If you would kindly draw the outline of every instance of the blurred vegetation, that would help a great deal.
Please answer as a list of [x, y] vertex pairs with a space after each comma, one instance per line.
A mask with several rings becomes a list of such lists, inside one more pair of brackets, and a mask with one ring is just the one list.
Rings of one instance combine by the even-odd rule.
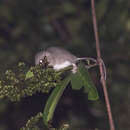
[[[29, 66], [34, 66], [34, 57], [37, 52], [51, 46], [59, 46], [68, 49], [78, 57], [85, 56], [96, 57], [95, 46], [95, 42], [92, 23], [90, 0], [66, 0], [62, 1], [58, 0], [53, 1], [51, 0], [36, 0], [38, 1], [30, 0], [0, 0], [0, 5], [0, 73], [4, 74], [7, 69], [11, 69], [16, 67], [19, 61], [24, 62]], [[130, 103], [129, 105], [130, 98], [129, 94], [130, 90], [130, 68], [129, 70], [130, 62], [130, 43], [129, 45], [130, 37], [130, 18], [129, 14], [130, 8], [130, 0], [96, 0], [96, 10], [98, 22], [102, 56], [107, 68], [107, 78], [108, 88], [112, 110], [117, 130], [129, 130], [130, 126], [129, 119], [130, 121]], [[65, 122], [70, 124], [71, 129], [78, 130], [85, 130], [89, 129], [95, 130], [96, 128], [100, 130], [109, 130], [106, 110], [101, 85], [99, 80], [100, 76], [97, 68], [90, 70], [92, 76], [99, 91], [100, 96], [100, 100], [96, 102], [91, 102], [87, 100], [87, 96], [82, 94], [82, 92], [72, 91], [68, 88], [65, 92], [56, 110], [55, 116], [56, 120], [53, 124], [56, 126]], [[35, 115], [39, 112], [42, 112], [47, 98], [49, 94], [44, 94], [38, 93], [29, 97], [23, 98], [21, 102], [11, 102], [6, 99], [0, 100], [0, 130], [17, 130], [24, 126], [29, 118]]]
[[32, 67], [28, 70], [26, 69], [26, 65], [23, 63], [19, 63], [19, 64], [17, 67], [17, 71], [7, 70], [3, 76], [1, 74], [0, 79], [0, 98], [4, 98], [7, 97], [12, 101], [20, 101], [20, 99], [27, 96], [31, 96], [37, 92], [49, 93], [47, 92], [49, 92], [51, 88], [58, 86], [56, 85], [61, 81], [60, 74], [61, 76], [61, 72], [55, 72], [54, 69], [50, 68], [46, 69], [43, 69], [41, 65], [38, 65], [34, 67]]

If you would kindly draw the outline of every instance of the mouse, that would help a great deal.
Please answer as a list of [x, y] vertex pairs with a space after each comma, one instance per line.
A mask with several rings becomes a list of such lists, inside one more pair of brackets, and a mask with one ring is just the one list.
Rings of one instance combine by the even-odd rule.
[[[51, 66], [55, 69], [53, 70], [59, 70], [64, 69], [64, 68], [72, 65], [73, 67], [72, 71], [74, 74], [77, 70], [77, 64], [76, 66], [77, 61], [83, 60], [87, 60], [91, 61], [90, 60], [94, 62], [95, 63], [91, 66], [93, 66], [97, 64], [97, 61], [92, 58], [86, 58], [88, 57], [80, 58], [79, 58], [74, 55], [70, 52], [62, 48], [58, 47], [49, 47], [49, 48], [43, 51], [37, 53], [35, 57], [35, 62], [36, 66], [38, 64], [44, 64], [45, 60], [47, 64], [47, 65]], [[89, 64], [88, 66], [86, 65], [87, 68], [91, 67], [90, 66]]]
[[76, 68], [76, 61], [77, 57], [68, 51], [62, 48], [58, 47], [51, 47], [49, 48], [44, 51], [38, 52], [35, 57], [35, 62], [36, 66], [38, 64], [42, 64], [42, 61], [43, 63], [46, 56], [48, 63], [48, 65], [52, 66], [55, 70], [65, 69], [64, 68], [69, 66], [72, 65], [76, 70], [75, 66]]

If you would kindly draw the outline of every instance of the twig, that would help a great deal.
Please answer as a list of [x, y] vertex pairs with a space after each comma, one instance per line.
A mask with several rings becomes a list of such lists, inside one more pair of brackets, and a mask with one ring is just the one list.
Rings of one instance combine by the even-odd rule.
[[92, 11], [93, 23], [94, 31], [96, 43], [97, 60], [99, 64], [99, 66], [101, 77], [101, 83], [103, 88], [105, 99], [107, 110], [109, 120], [110, 130], [115, 130], [115, 128], [112, 115], [110, 104], [107, 90], [106, 85], [106, 81], [104, 75], [102, 63], [100, 48], [100, 46], [98, 34], [97, 22], [96, 20], [95, 5], [94, 0], [91, 0], [91, 7]]
[[55, 17], [51, 14], [51, 10], [47, 8], [44, 9], [45, 16], [48, 16], [46, 17], [50, 16], [49, 22], [57, 32], [60, 37], [60, 39], [64, 42], [69, 42], [70, 40], [70, 34], [68, 29], [64, 23], [64, 22], [61, 24], [58, 19], [59, 18], [53, 18]]
[[[69, 35], [68, 31], [65, 26], [65, 24], [63, 29], [63, 25], [60, 24], [57, 19], [52, 19], [52, 21], [51, 22], [54, 27], [58, 33], [60, 37], [63, 42], [67, 42], [71, 39], [69, 39]], [[66, 29], [66, 30], [65, 31], [65, 29]]]

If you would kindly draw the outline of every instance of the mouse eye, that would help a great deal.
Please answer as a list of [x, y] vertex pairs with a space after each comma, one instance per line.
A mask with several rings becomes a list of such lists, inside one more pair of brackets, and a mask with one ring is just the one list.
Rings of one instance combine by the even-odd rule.
[[43, 64], [43, 59], [40, 59], [39, 62], [39, 64]]
[[44, 58], [39, 60], [39, 64], [42, 65], [43, 68], [47, 68], [49, 64], [49, 63], [46, 56]]

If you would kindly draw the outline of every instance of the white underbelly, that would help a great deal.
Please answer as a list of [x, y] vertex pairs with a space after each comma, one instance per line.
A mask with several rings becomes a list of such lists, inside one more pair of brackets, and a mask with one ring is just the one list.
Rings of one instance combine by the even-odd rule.
[[56, 64], [53, 66], [55, 70], [59, 70], [69, 66], [73, 64], [69, 61], [66, 61], [60, 64]]

